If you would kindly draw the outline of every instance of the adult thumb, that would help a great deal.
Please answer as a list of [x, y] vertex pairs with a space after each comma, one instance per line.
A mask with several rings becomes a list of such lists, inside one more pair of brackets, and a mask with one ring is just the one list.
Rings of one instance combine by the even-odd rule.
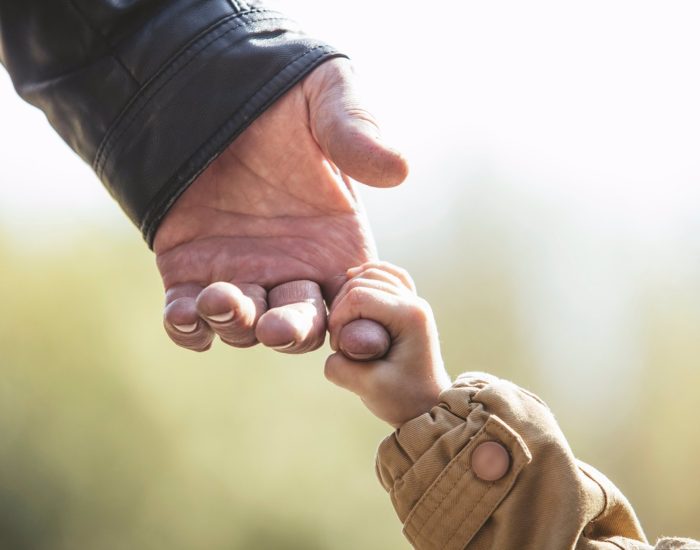
[[393, 187], [404, 181], [408, 174], [408, 163], [402, 155], [382, 140], [376, 120], [362, 104], [357, 93], [354, 73], [348, 61], [344, 59], [334, 59], [320, 65], [304, 82], [305, 92], [309, 106], [311, 129], [316, 140], [328, 159], [333, 163], [346, 175], [359, 182], [376, 187]]

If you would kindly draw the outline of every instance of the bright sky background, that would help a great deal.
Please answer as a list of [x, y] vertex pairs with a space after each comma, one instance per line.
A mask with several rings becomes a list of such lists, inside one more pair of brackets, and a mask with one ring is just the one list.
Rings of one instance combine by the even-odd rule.
[[[309, 29], [352, 55], [364, 83], [365, 95], [384, 125], [385, 133], [407, 152], [415, 174], [401, 192], [372, 196], [371, 203], [388, 204], [390, 213], [397, 200], [408, 201], [426, 218], [441, 214], [442, 208], [426, 211], [424, 205], [470, 184], [468, 177], [446, 178], [444, 173], [459, 170], [460, 176], [485, 169], [497, 177], [528, 185], [527, 193], [543, 193], [580, 213], [595, 210], [596, 218], [647, 238], [674, 231], [689, 217], [697, 218], [700, 172], [700, 4], [693, 1], [595, 1], [583, 3], [543, 2], [446, 2], [429, 15], [407, 3], [355, 1], [351, 10], [342, 2], [318, 2], [310, 0], [277, 1]], [[110, 224], [121, 218], [91, 174], [51, 131], [40, 113], [16, 98], [6, 74], [0, 75], [0, 216], [16, 228], [42, 227], [37, 218], [60, 218], [66, 225], [91, 216]]]
[[[611, 365], [633, 365], [637, 347], [635, 298], [648, 277], [669, 281], [698, 279], [700, 268], [700, 5], [697, 1], [468, 1], [442, 2], [433, 7], [406, 2], [290, 0], [276, 4], [302, 22], [310, 32], [328, 40], [353, 56], [370, 106], [383, 124], [386, 137], [404, 151], [412, 164], [411, 178], [400, 190], [364, 192], [381, 249], [391, 256], [410, 246], [448, 237], [455, 216], [494, 219], [508, 230], [516, 259], [522, 314], [545, 369], [555, 371], [563, 362], [576, 363], [582, 340], [588, 344], [578, 373], [609, 369]], [[40, 113], [17, 98], [5, 73], [0, 78], [0, 225], [27, 244], [61, 242], [90, 223], [139, 236], [80, 160], [53, 134]]]

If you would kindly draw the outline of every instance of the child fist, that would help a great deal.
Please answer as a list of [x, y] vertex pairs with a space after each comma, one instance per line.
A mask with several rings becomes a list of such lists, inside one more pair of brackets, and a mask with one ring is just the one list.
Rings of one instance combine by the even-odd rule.
[[[417, 296], [414, 283], [406, 271], [386, 262], [370, 262], [347, 271], [348, 279], [331, 305], [329, 317], [329, 329], [332, 349], [336, 352], [327, 358], [324, 375], [332, 382], [357, 394], [375, 416], [396, 427], [428, 411], [439, 402], [439, 394], [451, 384], [442, 362], [436, 326], [429, 303]], [[340, 335], [346, 325], [357, 320], [373, 320], [385, 326], [391, 341], [389, 351], [383, 358], [372, 361], [351, 360], [339, 349]]]

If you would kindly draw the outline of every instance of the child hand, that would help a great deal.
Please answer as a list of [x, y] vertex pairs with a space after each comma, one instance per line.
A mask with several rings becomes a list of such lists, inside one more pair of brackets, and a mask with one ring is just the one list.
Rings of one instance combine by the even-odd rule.
[[[436, 326], [429, 304], [417, 295], [414, 283], [406, 271], [386, 262], [370, 262], [347, 271], [348, 279], [331, 305], [329, 317], [329, 329], [332, 349], [336, 352], [327, 358], [324, 375], [332, 382], [359, 395], [367, 407], [378, 417], [396, 427], [428, 411], [439, 402], [438, 395], [451, 384], [442, 362]], [[347, 324], [358, 319], [368, 319], [383, 324], [391, 338], [391, 345], [386, 357], [371, 361], [354, 361], [345, 356], [339, 348], [340, 334]]]

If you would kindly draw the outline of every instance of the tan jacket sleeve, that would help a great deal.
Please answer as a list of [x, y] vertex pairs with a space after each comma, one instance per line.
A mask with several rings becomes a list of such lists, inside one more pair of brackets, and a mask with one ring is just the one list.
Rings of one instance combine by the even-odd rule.
[[[576, 459], [550, 410], [539, 398], [511, 383], [483, 373], [468, 373], [459, 377], [453, 386], [441, 394], [441, 403], [430, 412], [408, 422], [381, 443], [377, 457], [377, 473], [404, 527], [404, 533], [414, 547], [421, 550], [453, 549], [546, 550], [651, 549], [632, 508], [622, 493], [600, 472]], [[658, 543], [658, 550], [698, 548], [691, 540], [669, 539]], [[490, 459], [485, 447], [496, 447], [495, 470], [487, 464]]]

